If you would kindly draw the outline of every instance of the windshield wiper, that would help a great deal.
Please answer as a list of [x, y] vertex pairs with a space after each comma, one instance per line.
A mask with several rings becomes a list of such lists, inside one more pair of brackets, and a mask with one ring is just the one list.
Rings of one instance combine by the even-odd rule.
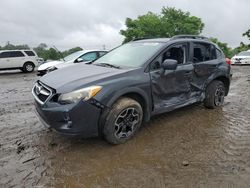
[[114, 64], [104, 63], [95, 63], [97, 64], [93, 64], [99, 66], [110, 67], [118, 69], [120, 69], [120, 66], [112, 65]]

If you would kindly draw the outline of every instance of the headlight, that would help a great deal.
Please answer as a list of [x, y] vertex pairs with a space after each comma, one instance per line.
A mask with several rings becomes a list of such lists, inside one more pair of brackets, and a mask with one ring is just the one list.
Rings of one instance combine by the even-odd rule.
[[58, 69], [54, 66], [50, 67], [46, 69], [48, 74], [50, 72], [51, 72], [55, 70], [56, 70]]
[[85, 100], [85, 101], [95, 96], [102, 88], [101, 86], [93, 86], [89, 87], [74, 91], [69, 93], [59, 95], [58, 102], [67, 103], [75, 103], [81, 100]]

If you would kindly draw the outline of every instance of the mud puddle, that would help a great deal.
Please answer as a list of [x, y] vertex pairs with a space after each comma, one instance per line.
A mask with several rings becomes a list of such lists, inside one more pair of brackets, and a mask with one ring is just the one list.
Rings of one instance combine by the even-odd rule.
[[111, 146], [101, 139], [84, 139], [63, 137], [44, 128], [35, 116], [31, 93], [31, 88], [36, 79], [35, 74], [25, 74], [12, 72], [8, 73], [0, 73], [0, 187], [124, 187], [249, 187], [250, 181], [250, 73], [250, 67], [233, 67], [234, 75], [229, 96], [226, 98], [224, 108], [215, 110], [209, 110], [198, 104], [155, 117], [147, 124], [141, 130], [134, 139], [125, 144], [117, 146]]

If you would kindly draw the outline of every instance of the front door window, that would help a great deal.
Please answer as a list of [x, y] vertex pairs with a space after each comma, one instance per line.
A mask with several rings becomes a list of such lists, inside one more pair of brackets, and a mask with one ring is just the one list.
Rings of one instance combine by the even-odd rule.
[[80, 57], [82, 60], [86, 62], [87, 61], [93, 61], [97, 59], [97, 55], [96, 52], [90, 52], [86, 54], [85, 54]]

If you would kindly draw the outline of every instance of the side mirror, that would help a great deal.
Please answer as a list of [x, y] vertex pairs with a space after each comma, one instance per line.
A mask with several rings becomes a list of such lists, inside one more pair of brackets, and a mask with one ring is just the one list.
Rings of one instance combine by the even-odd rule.
[[76, 61], [76, 63], [82, 62], [85, 61], [81, 58], [78, 58]]
[[164, 61], [161, 66], [164, 70], [176, 70], [178, 64], [177, 60], [171, 59], [168, 59], [164, 60]]

